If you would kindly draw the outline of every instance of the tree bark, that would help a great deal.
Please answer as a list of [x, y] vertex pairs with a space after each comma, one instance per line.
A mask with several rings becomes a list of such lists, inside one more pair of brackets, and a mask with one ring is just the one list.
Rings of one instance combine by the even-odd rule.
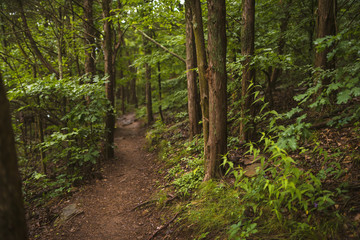
[[94, 24], [93, 19], [93, 0], [84, 0], [84, 30], [85, 52], [85, 73], [92, 75], [89, 77], [96, 75], [95, 56], [96, 56], [95, 49], [95, 37], [96, 33], [93, 27]]
[[208, 0], [208, 40], [209, 62], [208, 70], [209, 92], [209, 138], [208, 142], [209, 148], [209, 153], [205, 165], [205, 176], [204, 181], [222, 176], [220, 165], [222, 160], [222, 156], [226, 154], [227, 148], [227, 85], [226, 62], [226, 50], [227, 46], [226, 41], [226, 9], [225, 0]]
[[157, 63], [158, 69], [158, 83], [159, 99], [159, 112], [161, 119], [161, 120], [164, 124], [165, 120], [163, 114], [162, 107], [162, 103], [161, 105], [162, 99], [162, 93], [161, 76], [161, 66], [160, 62]]
[[22, 195], [20, 175], [18, 169], [14, 137], [10, 116], [9, 104], [6, 98], [2, 77], [0, 72], [0, 147], [0, 222], [0, 239], [13, 240], [21, 240], [28, 239]]
[[112, 108], [107, 112], [106, 117], [106, 157], [109, 159], [114, 157], [114, 151], [113, 147], [114, 141], [115, 119], [114, 110], [115, 106], [114, 89], [115, 76], [114, 75], [112, 57], [113, 53], [112, 44], [112, 34], [113, 30], [112, 29], [111, 22], [105, 18], [110, 17], [110, 0], [102, 0], [102, 4], [103, 18], [107, 20], [104, 21], [104, 36], [103, 46], [104, 56], [104, 73], [108, 76], [108, 80], [105, 86], [107, 99], [109, 100]]
[[130, 81], [130, 103], [135, 105], [136, 109], [138, 106], [138, 101], [136, 93], [136, 71], [135, 67], [130, 67], [129, 66], [132, 77]]
[[[146, 96], [146, 100], [147, 120], [147, 124], [150, 125], [154, 120], [153, 116], [152, 103], [152, 99], [151, 80], [151, 66], [147, 63], [145, 63], [145, 73], [146, 87], [145, 92]], [[146, 56], [151, 54], [151, 50], [145, 37], [143, 37], [144, 51]]]
[[189, 119], [190, 137], [191, 140], [195, 135], [200, 134], [201, 130], [200, 121], [201, 115], [200, 100], [198, 92], [197, 83], [197, 74], [195, 70], [197, 66], [196, 57], [196, 50], [195, 41], [192, 23], [192, 13], [189, 0], [185, 0], [185, 5], [186, 30], [186, 66], [188, 98], [188, 111]]
[[200, 0], [190, 0], [190, 4], [192, 12], [192, 23], [194, 34], [197, 60], [199, 77], [200, 95], [200, 102], [202, 114], [203, 129], [204, 145], [204, 154], [206, 159], [209, 151], [207, 141], [208, 143], [209, 131], [209, 89], [208, 82], [206, 74], [207, 68], [207, 62], [205, 44], [203, 28], [202, 16], [201, 5]]
[[[316, 35], [317, 39], [322, 38], [327, 36], [336, 35], [336, 8], [337, 0], [318, 0], [317, 19], [317, 31]], [[328, 53], [332, 51], [333, 46], [325, 48], [322, 52], [316, 51], [315, 60], [315, 67], [326, 69], [335, 69], [335, 60], [328, 61], [327, 58]], [[327, 85], [331, 82], [329, 78], [324, 78], [323, 81], [323, 85]]]
[[[255, 10], [255, 0], [242, 0], [242, 14], [243, 26], [241, 36], [241, 41], [242, 45], [241, 50], [243, 56], [245, 56], [245, 60], [243, 61], [242, 86], [242, 98], [243, 98], [241, 110], [241, 118], [242, 120], [240, 124], [240, 141], [246, 142], [253, 137], [253, 126], [246, 120], [252, 119], [253, 111], [251, 105], [253, 102], [253, 91], [249, 88], [250, 84], [254, 81], [255, 75], [255, 71], [250, 65], [251, 59], [254, 52], [254, 38]], [[249, 114], [251, 116], [246, 116]]]

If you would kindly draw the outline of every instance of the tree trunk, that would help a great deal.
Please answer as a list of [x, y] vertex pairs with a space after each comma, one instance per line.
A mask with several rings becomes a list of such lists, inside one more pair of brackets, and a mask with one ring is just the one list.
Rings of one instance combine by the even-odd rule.
[[[146, 96], [146, 100], [147, 120], [147, 124], [149, 125], [154, 121], [152, 107], [152, 101], [151, 82], [151, 66], [147, 63], [145, 63], [145, 71], [146, 89], [146, 93], [145, 91]], [[145, 55], [149, 55], [151, 54], [151, 50], [145, 37], [143, 37], [143, 42], [145, 51]]]
[[[114, 141], [115, 117], [114, 112], [114, 105], [115, 101], [114, 94], [114, 86], [115, 78], [113, 70], [112, 61], [112, 57], [113, 53], [112, 48], [112, 28], [110, 20], [104, 20], [104, 39], [103, 43], [104, 57], [104, 72], [108, 77], [108, 81], [105, 85], [107, 99], [109, 100], [112, 107], [106, 114], [106, 157], [109, 159], [114, 157], [114, 151], [113, 147]], [[102, 4], [103, 18], [105, 19], [110, 17], [110, 0], [102, 0]]]
[[161, 120], [164, 124], [165, 119], [164, 121], [164, 117], [163, 115], [161, 102], [162, 100], [162, 95], [161, 78], [161, 65], [159, 61], [158, 64], [158, 83], [159, 99], [159, 112], [161, 119]]
[[200, 121], [201, 115], [200, 100], [197, 87], [197, 74], [195, 70], [193, 70], [197, 67], [196, 56], [196, 50], [195, 41], [192, 23], [192, 13], [190, 5], [189, 0], [186, 0], [185, 3], [186, 31], [186, 67], [187, 79], [188, 101], [189, 127], [190, 127], [190, 139], [192, 139], [195, 135], [200, 134], [201, 130]]
[[136, 93], [136, 71], [135, 67], [130, 67], [130, 70], [132, 77], [130, 81], [130, 103], [135, 105], [136, 109], [138, 106], [138, 101]]
[[192, 12], [192, 23], [194, 34], [196, 48], [196, 52], [198, 68], [199, 75], [200, 97], [200, 102], [202, 114], [203, 129], [204, 143], [204, 154], [206, 159], [209, 151], [207, 141], [208, 143], [209, 131], [209, 89], [208, 82], [206, 74], [207, 68], [207, 64], [205, 44], [203, 28], [202, 16], [201, 5], [200, 0], [189, 0]]
[[[336, 4], [337, 4], [336, 0], [318, 0], [317, 19], [317, 33], [316, 35], [317, 39], [336, 34]], [[330, 61], [327, 60], [327, 54], [333, 50], [333, 45], [329, 47], [325, 48], [322, 52], [316, 51], [315, 62], [315, 67], [326, 69], [335, 69], [335, 63], [334, 59]], [[331, 82], [329, 78], [324, 78], [323, 81], [323, 85], [327, 85]]]
[[[281, 17], [280, 28], [280, 35], [278, 43], [278, 52], [279, 56], [284, 54], [284, 49], [286, 41], [285, 36], [284, 38], [285, 33], [287, 30], [290, 17], [290, 12], [289, 8], [291, 3], [291, 0], [284, 4], [283, 0], [280, 3], [280, 7], [283, 7], [280, 9], [284, 9], [284, 14], [282, 18]], [[272, 108], [274, 104], [273, 96], [273, 92], [276, 86], [277, 81], [280, 76], [282, 72], [282, 69], [274, 67], [272, 71], [269, 79], [268, 86], [268, 93], [270, 105], [271, 109]]]
[[[241, 51], [245, 58], [243, 62], [242, 85], [242, 99], [243, 97], [241, 113], [240, 134], [240, 141], [246, 142], [253, 137], [253, 126], [247, 121], [252, 119], [253, 111], [251, 105], [253, 102], [253, 91], [249, 88], [250, 84], [254, 81], [255, 75], [255, 71], [250, 65], [251, 59], [254, 52], [254, 35], [255, 13], [255, 0], [242, 0], [242, 14], [243, 26], [241, 36], [241, 42], [242, 44]], [[251, 116], [246, 116], [249, 114]]]
[[0, 147], [1, 145], [0, 152], [0, 239], [13, 240], [22, 240], [27, 239], [27, 233], [21, 186], [21, 178], [18, 169], [14, 138], [10, 116], [9, 104], [5, 94], [2, 77], [0, 72]]
[[93, 22], [93, 0], [84, 0], [84, 29], [85, 51], [85, 72], [86, 74], [90, 74], [92, 76], [96, 75], [95, 56], [95, 35], [96, 35], [95, 31], [93, 27], [94, 23]]
[[205, 167], [205, 176], [204, 181], [214, 178], [219, 178], [222, 174], [220, 167], [223, 155], [225, 155], [227, 150], [227, 85], [226, 62], [226, 50], [227, 46], [226, 41], [226, 9], [225, 0], [208, 0], [208, 40], [209, 62], [208, 70], [209, 92], [209, 138], [208, 142], [209, 148], [209, 154], [206, 160]]

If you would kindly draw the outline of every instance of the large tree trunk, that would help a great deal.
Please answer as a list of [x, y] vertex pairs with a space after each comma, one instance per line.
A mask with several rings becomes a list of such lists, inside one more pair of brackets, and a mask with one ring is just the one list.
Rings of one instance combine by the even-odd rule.
[[200, 123], [199, 125], [201, 115], [200, 100], [197, 87], [197, 74], [195, 70], [193, 70], [197, 67], [196, 56], [196, 50], [195, 41], [192, 23], [192, 13], [190, 5], [189, 0], [185, 0], [185, 5], [186, 30], [186, 62], [187, 78], [188, 100], [189, 128], [190, 126], [190, 139], [192, 139], [195, 135], [200, 134], [201, 130]]
[[96, 75], [95, 56], [95, 37], [96, 33], [93, 26], [93, 0], [84, 0], [84, 26], [85, 54], [85, 73], [89, 74], [92, 76]]
[[2, 77], [0, 72], [0, 152], [0, 239], [13, 240], [22, 240], [27, 239], [27, 233], [23, 203], [20, 176], [18, 169], [14, 138], [10, 116], [9, 104], [5, 94]]
[[[316, 38], [322, 38], [331, 35], [336, 35], [336, 4], [337, 4], [336, 0], [318, 0], [317, 19], [317, 29]], [[315, 62], [315, 67], [326, 69], [335, 69], [335, 63], [334, 59], [330, 61], [327, 60], [327, 56], [329, 52], [334, 48], [332, 46], [325, 48], [322, 52], [316, 51]], [[329, 78], [324, 78], [323, 81], [323, 85], [327, 85], [331, 82]]]
[[209, 92], [209, 138], [208, 142], [209, 148], [209, 154], [206, 160], [205, 169], [205, 181], [210, 179], [219, 177], [222, 175], [220, 167], [222, 156], [226, 154], [227, 148], [227, 85], [226, 62], [226, 9], [225, 0], [208, 0], [208, 40], [209, 62], [208, 70]]
[[[146, 87], [145, 91], [146, 97], [146, 102], [147, 118], [147, 122], [149, 126], [153, 121], [154, 121], [152, 107], [152, 99], [151, 80], [151, 66], [147, 63], [145, 63], [145, 73]], [[151, 50], [145, 37], [143, 37], [143, 42], [145, 51], [145, 55], [149, 55], [151, 54]]]
[[[103, 43], [104, 57], [104, 73], [108, 76], [108, 80], [105, 86], [107, 99], [109, 100], [112, 107], [112, 109], [107, 112], [106, 119], [106, 157], [109, 159], [114, 157], [114, 151], [113, 147], [114, 139], [115, 119], [114, 110], [113, 112], [115, 100], [114, 95], [114, 86], [115, 78], [113, 68], [112, 58], [113, 52], [112, 47], [112, 28], [110, 20], [104, 20], [104, 39]], [[110, 0], [102, 0], [102, 4], [103, 18], [106, 19], [110, 16]]]
[[197, 62], [199, 75], [200, 97], [200, 102], [202, 114], [203, 129], [204, 143], [204, 154], [206, 159], [209, 151], [207, 141], [208, 143], [209, 131], [209, 89], [208, 82], [206, 74], [207, 68], [207, 64], [205, 44], [203, 28], [202, 16], [201, 5], [200, 0], [189, 0], [192, 12], [192, 17], [193, 27], [196, 49]]
[[[251, 105], [253, 102], [253, 90], [249, 89], [250, 83], [254, 81], [255, 75], [254, 69], [250, 66], [251, 58], [254, 53], [254, 35], [255, 13], [255, 0], [242, 0], [242, 14], [243, 26], [241, 36], [241, 41], [242, 45], [241, 50], [243, 56], [245, 56], [245, 59], [243, 63], [242, 84], [242, 97], [243, 99], [241, 112], [240, 135], [240, 141], [245, 142], [252, 138], [253, 132], [254, 132], [252, 124], [247, 123], [246, 120], [252, 119], [253, 111]], [[246, 115], [250, 113], [250, 117]]]

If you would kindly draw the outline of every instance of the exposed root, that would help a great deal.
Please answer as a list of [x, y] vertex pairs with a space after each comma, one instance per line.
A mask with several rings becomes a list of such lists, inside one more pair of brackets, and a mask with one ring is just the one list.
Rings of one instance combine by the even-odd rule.
[[130, 210], [131, 211], [137, 210], [136, 209], [146, 205], [154, 204], [157, 200], [149, 200], [147, 201], [146, 201], [137, 205]]
[[164, 225], [158, 228], [148, 240], [152, 240], [158, 233], [164, 229], [166, 229], [177, 217], [180, 213], [179, 211], [173, 218]]

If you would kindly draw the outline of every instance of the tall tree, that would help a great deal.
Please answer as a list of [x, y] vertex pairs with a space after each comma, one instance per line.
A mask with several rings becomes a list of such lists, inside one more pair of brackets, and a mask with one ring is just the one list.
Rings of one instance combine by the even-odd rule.
[[106, 115], [106, 158], [114, 158], [114, 151], [113, 147], [114, 139], [115, 121], [114, 108], [115, 101], [114, 92], [114, 88], [115, 78], [113, 68], [113, 59], [112, 61], [113, 54], [113, 50], [112, 39], [113, 31], [110, 19], [109, 20], [110, 14], [110, 4], [111, 0], [102, 0], [102, 9], [104, 21], [104, 38], [103, 42], [104, 60], [104, 71], [107, 76], [108, 74], [108, 80], [106, 84], [105, 83], [106, 93], [107, 99], [109, 100], [112, 107], [108, 111]]
[[[322, 38], [327, 36], [336, 35], [336, 10], [337, 0], [318, 0], [317, 19], [316, 38]], [[324, 69], [331, 69], [335, 68], [335, 63], [334, 58], [332, 61], [328, 61], [327, 58], [328, 53], [334, 48], [331, 46], [326, 48], [322, 51], [316, 51], [315, 62], [315, 66]], [[330, 83], [330, 78], [325, 78], [322, 83], [326, 85]]]
[[10, 116], [9, 104], [6, 95], [1, 74], [0, 72], [0, 152], [0, 239], [13, 240], [22, 240], [27, 239], [27, 234], [24, 209], [23, 205], [20, 175], [18, 169], [14, 138]]
[[185, 0], [185, 8], [186, 30], [186, 70], [187, 78], [188, 100], [188, 109], [190, 132], [190, 139], [201, 132], [201, 128], [199, 124], [201, 115], [200, 100], [198, 92], [197, 83], [197, 74], [195, 70], [197, 66], [196, 57], [196, 50], [195, 41], [192, 23], [192, 13], [189, 0]]
[[208, 41], [209, 63], [208, 70], [207, 70], [209, 85], [209, 137], [208, 141], [209, 149], [209, 153], [206, 160], [205, 167], [205, 181], [222, 175], [220, 167], [222, 156], [227, 152], [227, 85], [226, 62], [226, 50], [227, 46], [226, 41], [226, 9], [225, 0], [208, 0]]
[[129, 67], [130, 75], [132, 76], [130, 82], [130, 99], [130, 103], [135, 105], [136, 109], [138, 106], [138, 102], [136, 90], [136, 68], [134, 67], [129, 63]]
[[163, 122], [165, 122], [165, 120], [162, 109], [162, 103], [161, 105], [162, 99], [162, 92], [161, 75], [161, 63], [159, 62], [157, 63], [158, 71], [158, 89], [159, 103], [160, 103], [158, 108], [162, 123]]
[[202, 115], [203, 130], [204, 144], [204, 150], [205, 158], [206, 160], [209, 150], [208, 143], [207, 145], [209, 134], [209, 89], [208, 82], [206, 74], [208, 64], [207, 63], [204, 35], [202, 17], [201, 3], [200, 0], [190, 0], [190, 4], [192, 12], [192, 23], [194, 34], [195, 41], [197, 62], [199, 75], [200, 98], [200, 102]]
[[[149, 125], [154, 121], [152, 107], [152, 98], [151, 79], [151, 67], [149, 63], [147, 61], [145, 64], [145, 78], [146, 84], [145, 88], [146, 102], [147, 118], [147, 122]], [[145, 37], [143, 37], [144, 51], [145, 55], [150, 55], [151, 53], [151, 49]]]
[[93, 0], [84, 0], [84, 29], [85, 51], [85, 73], [93, 75], [96, 75], [95, 56], [95, 36], [96, 32], [94, 28], [93, 15]]
[[241, 109], [241, 118], [242, 120], [240, 124], [240, 140], [245, 142], [252, 138], [252, 130], [250, 124], [246, 124], [246, 119], [252, 119], [247, 114], [253, 115], [253, 111], [251, 105], [253, 101], [253, 95], [251, 89], [249, 89], [250, 84], [254, 81], [255, 75], [255, 71], [250, 65], [251, 59], [254, 52], [254, 44], [255, 36], [254, 32], [255, 18], [255, 0], [242, 0], [242, 17], [243, 25], [241, 35], [241, 51], [243, 56], [245, 56], [245, 60], [243, 61], [242, 86], [242, 97], [243, 99]]

